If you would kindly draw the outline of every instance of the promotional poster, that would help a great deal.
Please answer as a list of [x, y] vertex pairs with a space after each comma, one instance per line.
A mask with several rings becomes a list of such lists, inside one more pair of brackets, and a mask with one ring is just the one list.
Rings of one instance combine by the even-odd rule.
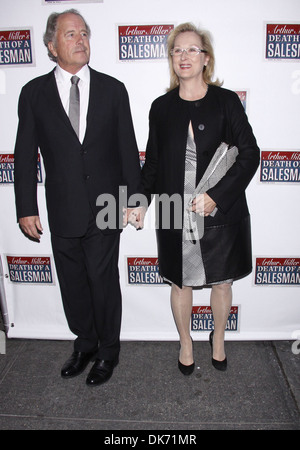
[[266, 58], [269, 59], [296, 60], [300, 60], [300, 24], [267, 24], [266, 29]]
[[22, 29], [0, 30], [0, 66], [7, 66], [11, 65], [16, 66], [20, 65], [24, 66], [29, 65], [35, 65], [33, 53], [32, 31], [31, 27], [27, 29]]
[[119, 61], [146, 60], [158, 60], [167, 58], [167, 51], [166, 44], [168, 35], [174, 27], [173, 25], [124, 25], [118, 26], [119, 42]]
[[[251, 219], [252, 274], [233, 282], [233, 306], [227, 322], [228, 339], [290, 339], [295, 329], [295, 317], [300, 317], [299, 272], [300, 243], [299, 236], [300, 137], [299, 116], [300, 92], [300, 24], [296, 14], [279, 2], [262, 2], [258, 8], [246, 5], [245, 21], [240, 20], [236, 1], [213, 1], [209, 6], [198, 0], [190, 0], [186, 3], [107, 0], [14, 0], [13, 4], [2, 1], [0, 17], [0, 110], [1, 117], [0, 184], [1, 205], [0, 224], [0, 260], [1, 304], [7, 319], [7, 337], [70, 339], [70, 332], [65, 321], [52, 251], [45, 195], [46, 176], [42, 155], [38, 151], [37, 168], [37, 198], [43, 233], [38, 243], [23, 236], [16, 218], [14, 187], [14, 149], [18, 123], [18, 101], [21, 90], [30, 80], [52, 72], [56, 64], [50, 60], [43, 40], [47, 19], [52, 12], [75, 8], [83, 15], [91, 29], [90, 45], [91, 49], [90, 67], [117, 79], [125, 85], [128, 94], [141, 168], [145, 164], [149, 127], [149, 113], [152, 103], [167, 92], [170, 82], [167, 42], [170, 32], [180, 23], [191, 22], [210, 33], [215, 55], [215, 71], [212, 78], [223, 81], [222, 88], [237, 93], [261, 151], [260, 166], [245, 191]], [[160, 276], [156, 237], [155, 204], [153, 200], [146, 214], [144, 229], [137, 231], [129, 224], [121, 233], [119, 268], [123, 304], [122, 340], [178, 340], [170, 307], [170, 285]], [[193, 290], [194, 301], [191, 322], [191, 331], [195, 339], [204, 340], [213, 328], [213, 318], [210, 309], [210, 288]], [[283, 299], [285, 304], [284, 318], [281, 313]], [[205, 117], [198, 123], [205, 127]], [[53, 320], [52, 310], [59, 311]], [[99, 192], [98, 199], [103, 196], [106, 192]], [[64, 179], [54, 181], [63, 184]]]

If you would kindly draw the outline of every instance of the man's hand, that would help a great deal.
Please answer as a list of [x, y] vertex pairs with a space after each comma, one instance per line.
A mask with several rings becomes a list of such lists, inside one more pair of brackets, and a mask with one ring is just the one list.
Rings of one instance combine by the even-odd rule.
[[146, 212], [146, 208], [144, 207], [138, 207], [136, 208], [128, 208], [124, 210], [123, 221], [123, 225], [124, 227], [129, 223], [134, 226], [137, 230], [142, 229], [144, 226], [144, 219]]
[[25, 217], [19, 218], [19, 224], [23, 232], [29, 237], [39, 241], [43, 230], [39, 217], [40, 216], [29, 216]]

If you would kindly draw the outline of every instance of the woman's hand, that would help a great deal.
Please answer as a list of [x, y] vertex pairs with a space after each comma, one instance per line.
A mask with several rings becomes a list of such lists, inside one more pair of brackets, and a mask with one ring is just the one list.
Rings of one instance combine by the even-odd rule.
[[195, 197], [189, 210], [197, 213], [201, 216], [202, 216], [206, 217], [210, 215], [216, 206], [216, 203], [211, 199], [207, 193], [203, 193], [205, 194], [199, 194], [199, 195]]

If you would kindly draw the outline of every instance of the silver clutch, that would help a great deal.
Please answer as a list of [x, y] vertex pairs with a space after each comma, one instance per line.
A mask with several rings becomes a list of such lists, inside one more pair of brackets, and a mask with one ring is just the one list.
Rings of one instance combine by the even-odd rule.
[[[222, 142], [216, 151], [202, 178], [195, 189], [189, 201], [189, 205], [191, 205], [195, 197], [206, 192], [217, 184], [224, 176], [234, 163], [238, 154], [238, 148], [234, 146], [230, 147], [227, 143]], [[202, 238], [204, 233], [204, 218], [197, 213], [189, 211], [185, 214], [184, 233], [184, 239], [194, 242]], [[218, 210], [216, 206], [210, 215], [214, 216]]]

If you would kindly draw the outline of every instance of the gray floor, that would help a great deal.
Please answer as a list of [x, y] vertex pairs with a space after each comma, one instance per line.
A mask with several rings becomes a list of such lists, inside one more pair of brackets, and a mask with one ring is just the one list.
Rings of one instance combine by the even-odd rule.
[[193, 342], [197, 368], [191, 377], [184, 377], [177, 368], [178, 342], [122, 342], [120, 361], [110, 381], [104, 385], [92, 388], [85, 385], [86, 372], [70, 381], [60, 378], [60, 368], [72, 351], [72, 343], [68, 341], [23, 340], [7, 339], [6, 344], [6, 354], [0, 355], [0, 430], [6, 430], [135, 430], [300, 430], [300, 384], [300, 355], [294, 355], [291, 349], [292, 342], [227, 342], [226, 347], [229, 365], [226, 373], [215, 370], [211, 364], [209, 343], [201, 341]]

